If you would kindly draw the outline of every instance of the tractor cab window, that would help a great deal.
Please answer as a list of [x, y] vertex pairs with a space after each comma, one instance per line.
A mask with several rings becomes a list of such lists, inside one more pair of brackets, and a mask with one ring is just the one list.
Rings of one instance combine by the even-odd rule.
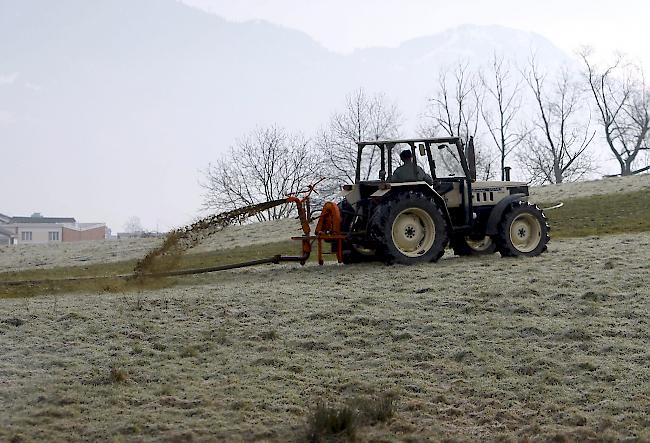
[[[405, 150], [411, 151], [411, 146], [408, 144], [401, 143], [394, 145], [391, 151], [391, 160], [392, 172], [404, 163], [400, 160], [400, 153]], [[426, 151], [423, 156], [418, 146], [416, 146], [415, 150], [415, 154], [414, 158], [418, 166], [419, 166], [426, 172], [430, 175], [430, 169], [427, 158]]]
[[436, 166], [437, 171], [436, 172], [438, 177], [457, 176], [463, 177], [465, 175], [456, 147], [452, 145], [445, 145], [440, 149], [435, 149], [436, 153], [432, 152], [435, 156]]
[[363, 148], [360, 164], [359, 162], [360, 180], [363, 181], [371, 181], [380, 179], [379, 175], [381, 167], [381, 151], [378, 146], [368, 145]]
[[[400, 158], [400, 153], [404, 150], [411, 150], [411, 145], [403, 143], [395, 143], [397, 144], [383, 146], [369, 144], [364, 146], [362, 152], [360, 161], [358, 167], [359, 177], [360, 181], [372, 181], [385, 179], [389, 179], [392, 174], [397, 168], [403, 164]], [[415, 153], [415, 160], [420, 167], [429, 174], [430, 169], [427, 156], [421, 154], [420, 150], [416, 146]], [[382, 155], [382, 149], [385, 149], [384, 154], [384, 166], [383, 170], [384, 174], [382, 177], [382, 165], [381, 161]]]

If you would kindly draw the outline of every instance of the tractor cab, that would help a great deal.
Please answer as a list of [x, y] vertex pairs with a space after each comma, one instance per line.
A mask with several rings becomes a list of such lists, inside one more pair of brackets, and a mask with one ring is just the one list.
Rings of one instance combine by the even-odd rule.
[[[445, 150], [452, 161], [444, 164], [452, 171], [447, 171], [450, 176], [461, 176], [469, 180], [475, 180], [476, 176], [474, 154], [473, 138], [470, 138], [466, 151], [463, 141], [457, 137], [444, 138], [416, 139], [383, 141], [370, 141], [357, 143], [357, 164], [355, 176], [355, 183], [361, 183], [363, 174], [367, 179], [374, 170], [378, 175], [377, 181], [390, 181], [393, 173], [397, 166], [395, 164], [399, 153], [404, 149], [410, 149], [412, 154], [414, 174], [418, 165], [423, 165], [432, 178], [437, 179], [435, 159], [431, 147], [435, 147], [439, 150]], [[379, 170], [373, 160], [379, 160]], [[449, 168], [449, 163], [453, 163], [453, 167]]]
[[[447, 216], [453, 219], [454, 225], [469, 227], [471, 223], [472, 202], [471, 197], [472, 184], [476, 175], [475, 168], [473, 138], [466, 147], [460, 137], [415, 139], [357, 142], [357, 164], [355, 176], [355, 184], [343, 187], [347, 202], [352, 205], [359, 203], [366, 206], [370, 198], [376, 200], [396, 191], [416, 190], [424, 193], [437, 201], [448, 209]], [[411, 150], [413, 177], [419, 177], [414, 181], [398, 181], [393, 178], [393, 173], [402, 163], [398, 155], [404, 150]], [[443, 165], [437, 167], [435, 157], [444, 159]], [[440, 151], [442, 155], [436, 156], [434, 151]]]

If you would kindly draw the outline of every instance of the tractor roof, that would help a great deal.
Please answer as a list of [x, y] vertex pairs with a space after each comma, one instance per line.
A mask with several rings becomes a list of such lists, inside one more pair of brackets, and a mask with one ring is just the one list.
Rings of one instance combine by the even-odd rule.
[[360, 146], [373, 145], [396, 144], [426, 143], [439, 144], [444, 143], [455, 144], [461, 141], [461, 137], [446, 137], [444, 138], [428, 138], [406, 139], [383, 140], [367, 141], [361, 141], [356, 144]]

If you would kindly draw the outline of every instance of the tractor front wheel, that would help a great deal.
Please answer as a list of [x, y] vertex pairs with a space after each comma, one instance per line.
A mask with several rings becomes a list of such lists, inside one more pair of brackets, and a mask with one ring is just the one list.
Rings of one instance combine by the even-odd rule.
[[405, 264], [412, 264], [424, 262], [436, 261], [444, 254], [444, 250], [448, 242], [447, 222], [440, 210], [433, 201], [420, 193], [399, 194], [395, 199], [385, 203], [377, 211], [373, 219], [373, 229], [380, 250], [387, 261]]
[[497, 243], [497, 248], [502, 256], [536, 256], [547, 250], [547, 244], [550, 239], [549, 234], [550, 229], [546, 217], [541, 209], [535, 205], [524, 201], [520, 201], [512, 204], [504, 213], [498, 228]]

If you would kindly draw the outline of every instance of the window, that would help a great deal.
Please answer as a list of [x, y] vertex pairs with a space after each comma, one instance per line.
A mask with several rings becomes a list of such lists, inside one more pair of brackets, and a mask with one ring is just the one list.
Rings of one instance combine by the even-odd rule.
[[24, 241], [32, 241], [32, 232], [28, 231], [24, 231], [22, 232], [21, 233], [21, 240]]
[[59, 232], [49, 232], [48, 235], [48, 240], [51, 241], [59, 241]]

